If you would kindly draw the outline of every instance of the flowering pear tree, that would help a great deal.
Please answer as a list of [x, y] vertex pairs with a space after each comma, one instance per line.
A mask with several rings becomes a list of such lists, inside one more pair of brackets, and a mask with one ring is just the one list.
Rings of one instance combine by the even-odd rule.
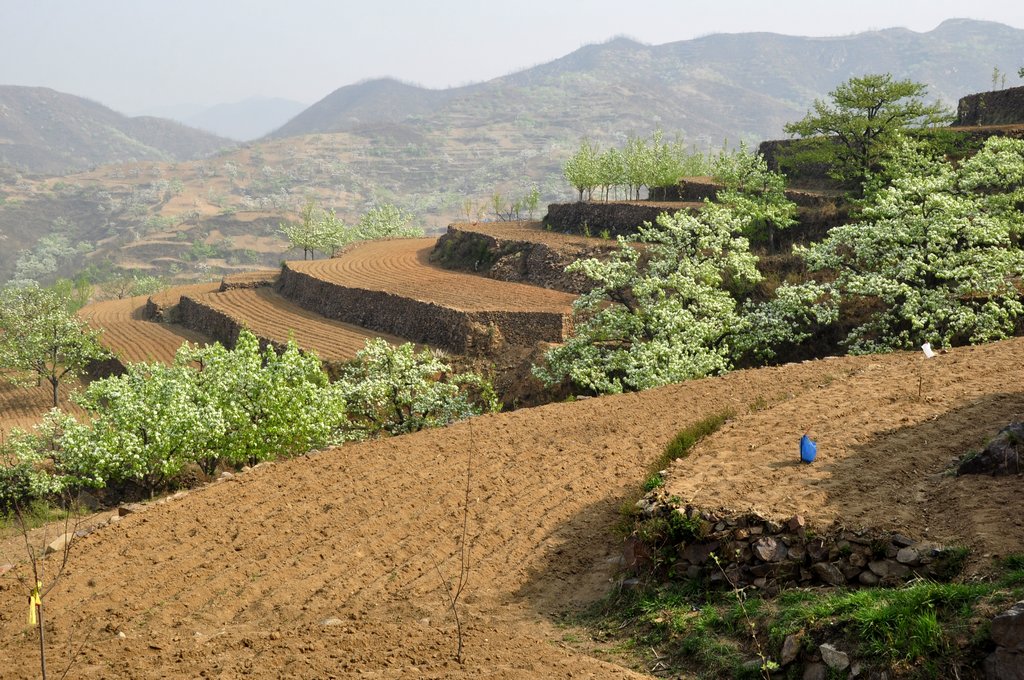
[[567, 380], [578, 387], [598, 394], [637, 390], [726, 371], [732, 366], [734, 336], [747, 326], [738, 306], [738, 295], [761, 280], [746, 238], [738, 234], [746, 227], [742, 218], [729, 209], [709, 203], [697, 216], [683, 211], [660, 215], [655, 224], [646, 223], [638, 232], [639, 247], [619, 239], [620, 248], [609, 260], [585, 259], [571, 264], [566, 271], [584, 273], [596, 286], [573, 303], [574, 333], [565, 343], [546, 354], [546, 365], [535, 366], [533, 373], [549, 385]]
[[915, 347], [925, 342], [944, 345], [986, 342], [1008, 336], [1023, 313], [1021, 275], [1024, 270], [1024, 252], [1021, 248], [1022, 222], [1020, 210], [1024, 179], [1024, 140], [990, 138], [979, 153], [956, 167], [919, 146], [904, 141], [886, 168], [892, 179], [890, 185], [873, 192], [863, 209], [861, 222], [834, 228], [825, 240], [801, 250], [811, 270], [831, 270], [835, 276], [833, 290], [840, 300], [863, 300], [876, 303], [869, 319], [851, 332], [847, 340], [850, 352], [865, 353]]

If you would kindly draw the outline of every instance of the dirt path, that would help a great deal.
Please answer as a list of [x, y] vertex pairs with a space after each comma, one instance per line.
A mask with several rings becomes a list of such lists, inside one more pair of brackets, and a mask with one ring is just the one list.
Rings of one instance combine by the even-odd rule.
[[288, 266], [299, 272], [347, 287], [386, 292], [463, 311], [511, 311], [568, 313], [575, 295], [522, 284], [504, 282], [444, 269], [429, 262], [429, 254], [437, 240], [431, 238], [365, 242], [352, 247], [339, 257], [319, 260], [289, 262]]

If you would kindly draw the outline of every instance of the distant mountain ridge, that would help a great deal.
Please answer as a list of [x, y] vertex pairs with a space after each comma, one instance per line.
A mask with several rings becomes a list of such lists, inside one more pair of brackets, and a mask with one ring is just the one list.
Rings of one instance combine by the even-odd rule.
[[274, 138], [320, 133], [365, 131], [377, 124], [406, 126], [421, 133], [455, 127], [484, 131], [497, 124], [528, 119], [530, 128], [553, 140], [585, 136], [608, 142], [631, 133], [645, 133], [655, 127], [682, 132], [686, 139], [701, 146], [720, 143], [722, 139], [756, 141], [783, 135], [782, 125], [803, 116], [812, 102], [849, 77], [880, 71], [928, 84], [930, 95], [953, 107], [961, 95], [989, 88], [993, 66], [1012, 74], [1024, 59], [1024, 31], [997, 23], [954, 18], [923, 34], [898, 27], [839, 37], [798, 37], [767, 33], [720, 34], [650, 47], [625, 38], [583, 47], [560, 59], [484, 83], [443, 90], [431, 90], [388, 79], [369, 81], [337, 89], [269, 135]]
[[0, 86], [0, 164], [33, 174], [60, 174], [87, 169], [102, 164], [132, 160], [184, 161], [208, 156], [223, 148], [233, 146], [233, 141], [168, 120], [147, 116], [127, 117], [91, 100], [42, 87]]
[[308, 105], [292, 100], [273, 97], [251, 97], [241, 101], [216, 105], [179, 119], [186, 125], [234, 140], [247, 141], [259, 138], [273, 131], [306, 109]]

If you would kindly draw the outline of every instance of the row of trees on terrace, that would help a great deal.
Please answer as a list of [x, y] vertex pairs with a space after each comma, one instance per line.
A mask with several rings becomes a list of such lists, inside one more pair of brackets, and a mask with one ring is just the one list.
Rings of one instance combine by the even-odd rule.
[[317, 251], [330, 257], [349, 244], [361, 241], [390, 238], [423, 237], [424, 229], [412, 225], [413, 216], [406, 211], [391, 204], [376, 206], [362, 215], [356, 224], [350, 225], [338, 218], [334, 210], [325, 210], [311, 200], [306, 202], [300, 212], [300, 221], [296, 223], [283, 223], [279, 225], [279, 233], [288, 241], [290, 249], [303, 249], [303, 259], [314, 258]]
[[991, 341], [1012, 335], [1024, 316], [1024, 140], [991, 137], [976, 155], [956, 165], [923, 142], [896, 135], [882, 158], [877, 176], [887, 180], [870, 182], [856, 222], [833, 229], [823, 241], [795, 250], [818, 280], [782, 284], [765, 300], [751, 294], [762, 278], [746, 237], [758, 212], [744, 208], [744, 202], [709, 203], [696, 215], [680, 212], [641, 227], [637, 238], [642, 247], [621, 238], [616, 255], [606, 260], [589, 259], [574, 263], [567, 270], [586, 274], [595, 287], [574, 303], [574, 336], [551, 350], [533, 372], [548, 384], [569, 382], [579, 390], [596, 393], [637, 390], [726, 371], [738, 363], [752, 364], [768, 359], [785, 346], [799, 343], [838, 321], [840, 310], [861, 309], [863, 321], [849, 332], [844, 344], [852, 354], [916, 348], [926, 341], [941, 346]]
[[707, 174], [708, 158], [702, 154], [688, 151], [680, 137], [666, 142], [663, 131], [658, 130], [652, 134], [650, 140], [640, 137], [630, 137], [622, 149], [611, 147], [602, 151], [598, 145], [586, 139], [582, 140], [578, 149], [564, 164], [563, 173], [566, 179], [578, 192], [580, 200], [593, 200], [595, 191], [606, 201], [621, 190], [627, 199], [640, 199], [641, 189], [674, 185], [680, 177]]
[[473, 373], [459, 373], [430, 351], [417, 352], [411, 343], [394, 348], [381, 339], [370, 340], [332, 383], [315, 354], [301, 352], [293, 342], [280, 352], [270, 347], [261, 350], [257, 337], [243, 330], [233, 350], [218, 344], [202, 347], [183, 345], [171, 366], [158, 363], [130, 364], [124, 374], [92, 382], [75, 400], [90, 416], [82, 422], [54, 408], [34, 432], [14, 431], [0, 449], [0, 514], [17, 504], [70, 489], [136, 483], [153, 493], [193, 463], [210, 475], [221, 466], [236, 467], [384, 434], [399, 434], [442, 425], [476, 414], [501, 408], [488, 381]]

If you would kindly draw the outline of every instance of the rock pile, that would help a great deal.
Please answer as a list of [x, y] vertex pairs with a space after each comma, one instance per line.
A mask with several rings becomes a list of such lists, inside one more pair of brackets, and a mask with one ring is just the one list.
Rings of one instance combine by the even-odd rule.
[[671, 518], [676, 513], [675, 524], [687, 527], [678, 541], [657, 546], [643, 544], [638, 531], [627, 543], [624, 564], [638, 571], [660, 564], [669, 566], [670, 576], [682, 579], [704, 578], [711, 583], [760, 589], [772, 595], [789, 585], [874, 586], [896, 586], [918, 577], [946, 580], [956, 573], [962, 551], [892, 533], [866, 530], [854, 531], [834, 526], [820, 533], [810, 529], [802, 516], [797, 515], [784, 522], [768, 519], [753, 513], [740, 514], [687, 507], [681, 508], [655, 491], [637, 503], [643, 520]]
[[980, 474], [1003, 475], [1020, 474], [1024, 473], [1024, 463], [1021, 459], [1024, 452], [1024, 423], [1014, 422], [999, 432], [986, 446], [981, 452], [964, 458], [958, 467], [958, 474]]
[[1024, 680], [1024, 600], [1015, 604], [1012, 608], [993, 619], [991, 629], [991, 636], [996, 645], [996, 650], [986, 659], [985, 666], [986, 677], [990, 680]]

